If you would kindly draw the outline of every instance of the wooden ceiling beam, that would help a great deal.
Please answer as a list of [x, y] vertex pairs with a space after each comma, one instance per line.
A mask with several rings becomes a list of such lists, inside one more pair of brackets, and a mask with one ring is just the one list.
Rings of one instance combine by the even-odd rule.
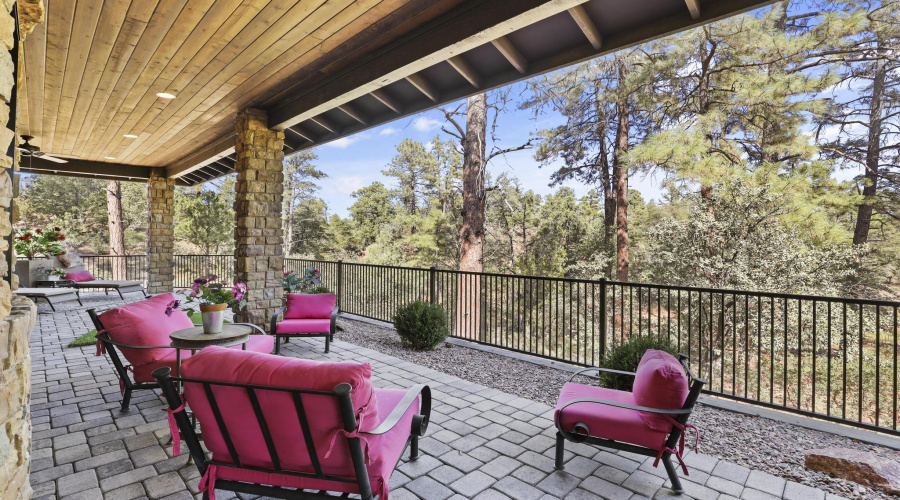
[[319, 115], [319, 116], [311, 118], [313, 122], [332, 133], [339, 133], [340, 129], [328, 119], [323, 115]]
[[700, 18], [701, 12], [700, 4], [700, 0], [685, 0], [688, 9], [692, 18], [692, 19], [696, 20]]
[[353, 105], [349, 103], [342, 104], [336, 108], [338, 109], [355, 120], [361, 124], [365, 125], [367, 124], [367, 120], [363, 118], [362, 114]]
[[402, 106], [396, 99], [391, 96], [383, 89], [375, 89], [370, 94], [383, 104], [396, 113], [402, 113]]
[[568, 12], [582, 31], [595, 50], [600, 50], [602, 46], [602, 35], [596, 25], [588, 14], [583, 5], [578, 5], [569, 9]]
[[233, 132], [189, 155], [166, 167], [166, 173], [168, 177], [179, 177], [184, 174], [203, 167], [211, 160], [216, 160], [229, 155], [233, 154], [237, 139], [237, 134]]
[[504, 36], [493, 40], [492, 43], [519, 73], [523, 74], [527, 73], [529, 62], [508, 38]]
[[482, 84], [482, 76], [461, 56], [455, 56], [448, 59], [447, 62], [449, 64], [473, 86], [476, 88], [480, 88]]
[[27, 172], [54, 175], [66, 175], [77, 174], [111, 180], [125, 179], [134, 180], [140, 179], [145, 180], [149, 179], [152, 173], [164, 174], [164, 169], [154, 167], [104, 162], [76, 159], [67, 159], [67, 163], [57, 163], [38, 157], [29, 157], [20, 162], [20, 170]]
[[410, 83], [429, 99], [434, 102], [439, 102], [440, 94], [434, 87], [425, 77], [418, 73], [407, 76], [406, 80]]
[[307, 128], [300, 124], [296, 124], [288, 129], [295, 134], [312, 143], [316, 143], [317, 139], [315, 135], [307, 129]]

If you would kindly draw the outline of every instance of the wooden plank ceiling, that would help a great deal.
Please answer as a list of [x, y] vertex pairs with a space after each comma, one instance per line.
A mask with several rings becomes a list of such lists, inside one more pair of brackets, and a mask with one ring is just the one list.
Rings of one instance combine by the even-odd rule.
[[[162, 167], [188, 185], [233, 172], [234, 116], [245, 106], [268, 109], [271, 127], [286, 130], [286, 153], [308, 148], [487, 89], [505, 84], [769, 3], [761, 0], [454, 0], [47, 0], [46, 21], [24, 40], [26, 85], [22, 91], [18, 130], [46, 153], [69, 158], [73, 164], [59, 174], [70, 175], [84, 164], [85, 174], [97, 176], [130, 166]], [[51, 171], [54, 165], [44, 160], [31, 171]], [[158, 93], [173, 94], [175, 99], [159, 98]]]

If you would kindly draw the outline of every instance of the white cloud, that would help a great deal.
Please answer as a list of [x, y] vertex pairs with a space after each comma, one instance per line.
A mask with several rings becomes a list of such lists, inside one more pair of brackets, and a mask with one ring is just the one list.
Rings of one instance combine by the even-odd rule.
[[344, 195], [347, 196], [371, 183], [373, 179], [369, 176], [359, 175], [349, 175], [347, 176], [337, 176], [329, 179], [328, 186], [325, 187], [324, 192], [328, 194]]
[[348, 147], [361, 139], [361, 137], [357, 135], [345, 137], [330, 142], [324, 145], [330, 147], [343, 149]]
[[394, 135], [400, 133], [400, 130], [389, 126], [380, 130], [379, 135], [386, 136]]
[[423, 116], [417, 118], [413, 121], [412, 125], [417, 131], [422, 132], [429, 132], [438, 128], [443, 124], [438, 120]]

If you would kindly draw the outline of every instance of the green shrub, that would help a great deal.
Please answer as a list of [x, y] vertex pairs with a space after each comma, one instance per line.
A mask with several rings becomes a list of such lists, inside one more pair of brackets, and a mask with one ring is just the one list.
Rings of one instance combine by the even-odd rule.
[[308, 291], [303, 292], [301, 293], [313, 294], [332, 293], [330, 289], [328, 287], [321, 285], [319, 285], [308, 290]]
[[440, 306], [420, 301], [416, 301], [399, 307], [393, 317], [393, 322], [404, 346], [417, 350], [431, 350], [444, 341], [449, 335], [446, 315]]
[[[648, 349], [662, 350], [676, 356], [677, 351], [675, 346], [665, 340], [659, 340], [651, 336], [640, 336], [636, 335], [627, 339], [624, 343], [609, 349], [600, 363], [600, 367], [610, 369], [631, 372], [635, 372], [642, 357]], [[625, 391], [631, 391], [635, 377], [601, 372], [599, 384], [603, 387]]]

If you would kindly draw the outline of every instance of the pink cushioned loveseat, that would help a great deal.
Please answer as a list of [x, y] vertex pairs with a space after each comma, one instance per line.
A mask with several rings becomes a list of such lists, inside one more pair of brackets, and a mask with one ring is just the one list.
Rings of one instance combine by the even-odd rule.
[[[213, 347], [208, 347], [182, 364], [182, 378], [172, 378], [168, 366], [152, 372], [161, 386], [175, 421], [201, 474], [200, 488], [205, 499], [214, 500], [216, 489], [287, 499], [333, 499], [324, 492], [360, 495], [364, 499], [389, 499], [388, 482], [405, 449], [410, 446], [410, 460], [418, 457], [418, 437], [424, 435], [430, 416], [431, 398], [429, 386], [419, 385], [406, 391], [374, 388], [371, 381], [371, 366], [366, 363], [315, 361]], [[208, 456], [201, 447], [184, 407], [190, 409], [199, 422]], [[183, 402], [175, 385], [180, 380], [185, 388]]]

